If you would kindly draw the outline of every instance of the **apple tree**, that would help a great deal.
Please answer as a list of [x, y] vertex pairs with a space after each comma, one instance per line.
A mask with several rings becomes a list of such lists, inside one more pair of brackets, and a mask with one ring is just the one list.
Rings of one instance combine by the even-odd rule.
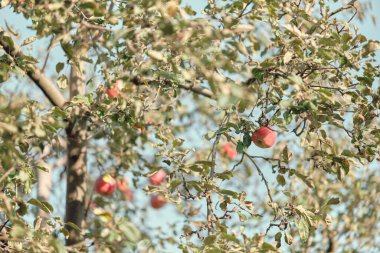
[[314, 252], [378, 252], [380, 245], [379, 204], [380, 88], [378, 81], [380, 70], [376, 58], [379, 42], [365, 37], [355, 25], [372, 12], [366, 1], [310, 0], [211, 0], [198, 3], [173, 0], [52, 1], [44, 0], [23, 1], [2, 0], [0, 12], [0, 198], [0, 252]]

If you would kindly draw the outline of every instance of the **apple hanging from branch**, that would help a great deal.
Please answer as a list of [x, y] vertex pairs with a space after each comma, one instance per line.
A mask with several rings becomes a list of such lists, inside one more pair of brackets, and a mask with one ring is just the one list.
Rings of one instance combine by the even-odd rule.
[[111, 87], [106, 90], [106, 92], [109, 98], [113, 99], [114, 98], [118, 97], [120, 91], [123, 87], [123, 83], [120, 79], [116, 81]]
[[128, 188], [128, 183], [127, 179], [123, 178], [121, 181], [117, 181], [117, 189], [122, 192], [123, 192], [127, 191], [129, 187]]
[[276, 133], [271, 127], [267, 126], [261, 126], [261, 127], [254, 131], [251, 137], [252, 142], [257, 146], [261, 148], [269, 148], [273, 146], [276, 141]]
[[103, 196], [108, 196], [112, 194], [116, 189], [117, 186], [116, 181], [112, 176], [108, 174], [104, 174], [97, 179], [95, 183], [95, 191], [99, 194]]
[[156, 172], [156, 173], [151, 176], [150, 176], [149, 180], [152, 185], [159, 185], [165, 181], [165, 178], [167, 174], [166, 173], [163, 169], [160, 169], [160, 170]]
[[156, 209], [159, 209], [166, 205], [167, 201], [164, 195], [160, 194], [156, 195], [153, 195], [151, 199], [151, 206]]

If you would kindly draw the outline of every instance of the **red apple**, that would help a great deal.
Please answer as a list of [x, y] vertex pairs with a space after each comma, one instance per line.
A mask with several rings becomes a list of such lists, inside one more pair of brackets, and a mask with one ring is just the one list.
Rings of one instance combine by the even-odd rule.
[[95, 185], [95, 191], [99, 194], [104, 196], [108, 196], [112, 194], [115, 191], [116, 187], [116, 181], [111, 175], [107, 174], [101, 176], [96, 180]]
[[159, 185], [165, 181], [166, 173], [163, 169], [161, 169], [158, 171], [149, 178], [150, 183], [153, 185]]
[[256, 146], [263, 148], [269, 148], [273, 146], [276, 140], [276, 132], [270, 127], [263, 126], [253, 132], [251, 139]]
[[167, 202], [167, 201], [164, 195], [160, 194], [156, 195], [153, 195], [151, 199], [151, 206], [156, 209], [158, 209], [164, 206]]
[[107, 89], [106, 92], [110, 99], [111, 98], [116, 98], [118, 96], [119, 92], [118, 90], [114, 88], [109, 88], [111, 89]]
[[110, 99], [111, 98], [115, 98], [119, 95], [119, 91], [123, 88], [123, 84], [122, 80], [118, 79], [112, 86], [112, 87], [106, 90], [106, 92]]
[[237, 154], [236, 148], [235, 148], [234, 144], [230, 142], [227, 142], [222, 145], [222, 154], [227, 155], [231, 160], [232, 158], [232, 160], [236, 158]]
[[126, 179], [125, 178], [121, 181], [118, 181], [117, 184], [117, 189], [123, 192], [127, 191], [128, 189], [128, 183]]

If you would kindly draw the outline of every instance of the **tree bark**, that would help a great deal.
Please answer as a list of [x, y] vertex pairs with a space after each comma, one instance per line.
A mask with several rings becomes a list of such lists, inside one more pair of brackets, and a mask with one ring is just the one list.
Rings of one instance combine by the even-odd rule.
[[[26, 72], [30, 79], [39, 87], [49, 100], [54, 106], [63, 107], [66, 101], [64, 97], [58, 88], [33, 64], [29, 64]], [[19, 46], [15, 43], [8, 43], [6, 37], [12, 38], [9, 34], [0, 27], [0, 47], [10, 56], [15, 59], [24, 56]]]
[[[68, 155], [67, 178], [66, 209], [65, 223], [72, 222], [82, 230], [85, 226], [85, 221], [84, 217], [85, 207], [86, 179], [86, 154], [87, 150], [86, 145], [86, 119], [80, 108], [76, 107], [74, 110], [73, 116], [69, 121], [69, 123], [66, 129], [68, 145], [67, 149]], [[70, 99], [77, 95], [85, 95], [85, 84], [83, 70], [83, 64], [79, 64], [79, 67], [72, 64], [70, 79]], [[72, 245], [82, 241], [82, 233], [69, 225], [65, 226], [69, 232], [69, 236], [66, 240], [66, 245]], [[77, 51], [78, 61], [80, 61], [80, 57], [85, 55], [86, 49], [83, 47]]]
[[[43, 167], [48, 171], [42, 171], [39, 169], [37, 169], [37, 176], [38, 180], [37, 187], [37, 192], [38, 198], [39, 200], [48, 201], [50, 196], [52, 183], [52, 166], [46, 162], [45, 161], [51, 153], [52, 146], [47, 143], [46, 142], [42, 153], [40, 159], [39, 157], [38, 165], [39, 165]], [[49, 214], [44, 211], [40, 209], [38, 214], [42, 219], [41, 227], [45, 227]]]

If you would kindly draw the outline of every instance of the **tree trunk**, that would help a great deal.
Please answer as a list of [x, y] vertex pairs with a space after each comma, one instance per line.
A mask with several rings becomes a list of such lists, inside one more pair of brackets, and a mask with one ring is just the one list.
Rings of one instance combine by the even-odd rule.
[[[85, 226], [84, 214], [85, 210], [86, 176], [86, 151], [87, 153], [86, 142], [87, 138], [86, 133], [86, 119], [79, 107], [75, 108], [66, 130], [68, 144], [67, 149], [68, 155], [67, 178], [66, 209], [65, 223], [72, 222], [82, 230]], [[85, 95], [85, 83], [83, 71], [83, 64], [80, 64], [80, 68], [72, 64], [70, 80], [70, 99], [77, 95]], [[69, 225], [65, 226], [69, 232], [69, 236], [66, 240], [66, 245], [72, 245], [82, 241], [82, 233]], [[78, 59], [86, 53], [85, 48], [81, 48], [77, 53]]]

